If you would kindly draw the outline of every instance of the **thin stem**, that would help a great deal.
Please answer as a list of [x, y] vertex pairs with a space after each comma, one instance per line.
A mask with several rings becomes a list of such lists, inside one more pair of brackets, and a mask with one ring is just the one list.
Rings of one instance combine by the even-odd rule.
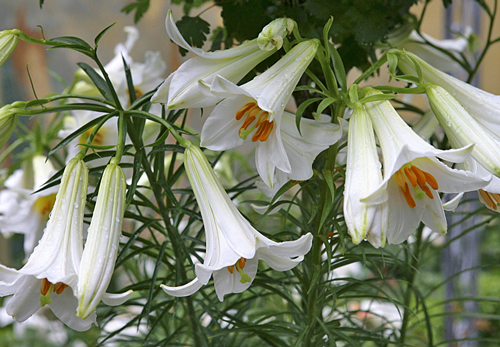
[[404, 298], [404, 311], [401, 329], [400, 344], [404, 345], [406, 337], [407, 329], [411, 313], [409, 308], [411, 301], [412, 297], [412, 293], [414, 289], [414, 284], [418, 267], [420, 260], [420, 253], [422, 241], [423, 228], [423, 224], [420, 224], [419, 228], [417, 229], [416, 240], [414, 244], [414, 251], [412, 254], [412, 258], [410, 272]]

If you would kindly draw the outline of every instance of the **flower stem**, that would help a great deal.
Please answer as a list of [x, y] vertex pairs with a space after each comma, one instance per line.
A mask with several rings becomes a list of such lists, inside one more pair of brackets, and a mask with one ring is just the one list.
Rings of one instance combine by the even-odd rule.
[[421, 223], [417, 231], [416, 236], [416, 240], [414, 244], [414, 252], [412, 252], [411, 268], [410, 271], [407, 285], [404, 298], [404, 311], [401, 329], [400, 342], [401, 345], [404, 345], [406, 337], [408, 324], [409, 322], [411, 311], [409, 308], [412, 297], [412, 293], [414, 289], [414, 285], [416, 274], [418, 270], [418, 266], [420, 259], [420, 254], [422, 239], [423, 224]]

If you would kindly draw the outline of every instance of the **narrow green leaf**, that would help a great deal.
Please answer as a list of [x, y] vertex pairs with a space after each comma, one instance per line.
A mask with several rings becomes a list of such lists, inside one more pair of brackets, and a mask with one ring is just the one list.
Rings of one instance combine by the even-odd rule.
[[93, 82], [105, 99], [111, 102], [114, 102], [114, 100], [111, 92], [108, 85], [107, 84], [103, 77], [96, 72], [96, 70], [86, 63], [81, 62], [77, 64], [77, 65], [81, 67]]
[[318, 117], [328, 106], [337, 101], [337, 99], [332, 97], [328, 97], [328, 98], [322, 100], [318, 106], [316, 113]]
[[330, 51], [332, 63], [337, 80], [342, 90], [342, 91], [346, 92], [347, 90], [347, 83], [346, 74], [343, 62], [340, 55], [337, 50], [330, 42], [328, 47]]
[[97, 47], [99, 42], [105, 33], [110, 29], [116, 24], [116, 23], [117, 22], [113, 23], [104, 29], [98, 34], [94, 40], [95, 44], [96, 48]]

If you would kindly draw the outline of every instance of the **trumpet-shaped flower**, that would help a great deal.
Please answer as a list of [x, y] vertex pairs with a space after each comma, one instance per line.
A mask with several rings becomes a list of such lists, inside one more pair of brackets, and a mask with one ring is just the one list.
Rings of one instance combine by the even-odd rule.
[[188, 296], [198, 291], [201, 286], [206, 285], [213, 274], [215, 289], [218, 297], [221, 302], [225, 294], [242, 292], [250, 286], [255, 276], [259, 259], [264, 261], [272, 268], [279, 271], [285, 271], [294, 267], [302, 261], [304, 255], [309, 251], [312, 241], [312, 234], [307, 234], [295, 241], [275, 242], [260, 234], [240, 213], [234, 205], [221, 185], [209, 163], [199, 148], [189, 143], [186, 149], [184, 156], [186, 172], [199, 205], [204, 224], [206, 236], [206, 256], [203, 264], [199, 263], [195, 265], [196, 278], [185, 285], [178, 287], [161, 286], [166, 293], [175, 296]]
[[[91, 315], [105, 295], [106, 290], [111, 280], [117, 255], [119, 241], [125, 208], [126, 181], [125, 176], [115, 157], [106, 168], [102, 177], [94, 212], [88, 231], [87, 239], [80, 263], [77, 290], [78, 303], [77, 316], [85, 319]], [[128, 291], [122, 294], [108, 294], [105, 303], [113, 305], [124, 303], [133, 291]]]
[[288, 158], [291, 152], [285, 149], [281, 128], [282, 118], [285, 106], [300, 78], [315, 55], [319, 44], [319, 40], [310, 40], [298, 44], [281, 59], [269, 69], [246, 84], [238, 86], [218, 75], [214, 81], [211, 88], [212, 93], [225, 99], [216, 106], [204, 125], [201, 134], [201, 145], [212, 150], [227, 150], [244, 144], [248, 137], [256, 146], [256, 164], [259, 174], [264, 182], [272, 188], [276, 168], [286, 173], [292, 178], [293, 172], [292, 163], [295, 157]]
[[495, 138], [500, 140], [500, 96], [489, 93], [473, 86], [441, 71], [433, 67], [418, 57], [407, 51], [405, 54], [400, 55], [399, 66], [405, 73], [415, 73], [413, 64], [407, 56], [411, 56], [420, 66], [424, 80], [431, 83], [438, 85], [451, 94], [475, 120], [479, 123]]
[[92, 322], [95, 322], [95, 313], [84, 320], [79, 318], [74, 314], [78, 303], [75, 294], [82, 249], [82, 236], [83, 218], [88, 182], [88, 171], [83, 161], [75, 158], [68, 163], [64, 172], [54, 206], [42, 238], [25, 265], [20, 270], [10, 269], [0, 264], [0, 295], [4, 296], [14, 294], [13, 298], [8, 303], [6, 312], [19, 322], [24, 321], [36, 312], [43, 306], [48, 305], [56, 316], [67, 325], [75, 330], [82, 331], [89, 329]]
[[345, 221], [354, 244], [358, 244], [361, 240], [366, 239], [375, 247], [385, 246], [388, 228], [388, 205], [386, 201], [379, 204], [368, 204], [361, 201], [368, 193], [378, 188], [383, 181], [380, 162], [378, 156], [374, 132], [370, 118], [363, 105], [359, 105], [354, 109], [349, 122], [346, 174], [344, 196], [344, 213]]
[[453, 146], [458, 147], [474, 144], [471, 156], [482, 166], [490, 172], [500, 177], [500, 141], [491, 136], [489, 132], [465, 110], [459, 102], [443, 88], [437, 85], [427, 84], [425, 90], [432, 109]]
[[[189, 45], [179, 32], [173, 20], [172, 12], [168, 11], [166, 22], [167, 33], [171, 40], [181, 47], [198, 55], [186, 61], [166, 79], [152, 98], [152, 102], [166, 104], [168, 109], [191, 108], [205, 107], [215, 105], [222, 98], [203, 91], [206, 87], [208, 90], [217, 74], [234, 83], [238, 82], [254, 67], [275, 52], [276, 48], [267, 49], [267, 44], [264, 50], [260, 49], [258, 39], [251, 40], [236, 47], [221, 51], [207, 52]], [[285, 22], [285, 30], [273, 30], [271, 24], [267, 26], [271, 28], [265, 37], [267, 43], [272, 40], [277, 44], [285, 33], [290, 33], [290, 26]], [[281, 19], [279, 23], [284, 24]]]
[[42, 186], [56, 171], [46, 157], [39, 155], [35, 155], [34, 157], [23, 162], [23, 168], [15, 171], [4, 183], [6, 189], [0, 192], [0, 230], [4, 235], [8, 235], [12, 233], [20, 233], [24, 234], [24, 250], [27, 257], [30, 254], [42, 236], [43, 230], [53, 207], [57, 190], [57, 187], [53, 187], [37, 192]]
[[[420, 221], [436, 232], [445, 233], [447, 229], [443, 208], [438, 191], [449, 193], [475, 190], [486, 186], [492, 177], [480, 177], [471, 172], [453, 169], [440, 162], [436, 157], [452, 162], [463, 162], [472, 150], [472, 145], [460, 149], [446, 150], [436, 149], [421, 138], [403, 121], [389, 101], [366, 102], [366, 109], [371, 119], [382, 150], [384, 173], [384, 179], [378, 188], [362, 201], [369, 203], [380, 203], [387, 201], [389, 205], [389, 220], [388, 243], [402, 243], [416, 228]], [[367, 92], [367, 96], [381, 93], [377, 91]]]

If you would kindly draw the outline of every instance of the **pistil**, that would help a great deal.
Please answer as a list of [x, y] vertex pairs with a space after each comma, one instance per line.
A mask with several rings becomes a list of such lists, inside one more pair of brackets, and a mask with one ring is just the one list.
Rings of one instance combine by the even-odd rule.
[[59, 294], [63, 293], [65, 289], [69, 286], [61, 282], [57, 282], [56, 284], [51, 283], [47, 278], [45, 278], [41, 280], [41, 284], [40, 293], [41, 291], [40, 301], [41, 307], [51, 303], [50, 296], [52, 292]]
[[243, 270], [246, 264], [247, 259], [246, 259], [242, 257], [235, 264], [235, 265], [228, 266], [227, 268], [231, 275], [232, 274], [233, 274], [236, 267], [236, 271], [241, 275], [240, 283], [244, 284], [245, 283], [251, 282], [251, 279]]

